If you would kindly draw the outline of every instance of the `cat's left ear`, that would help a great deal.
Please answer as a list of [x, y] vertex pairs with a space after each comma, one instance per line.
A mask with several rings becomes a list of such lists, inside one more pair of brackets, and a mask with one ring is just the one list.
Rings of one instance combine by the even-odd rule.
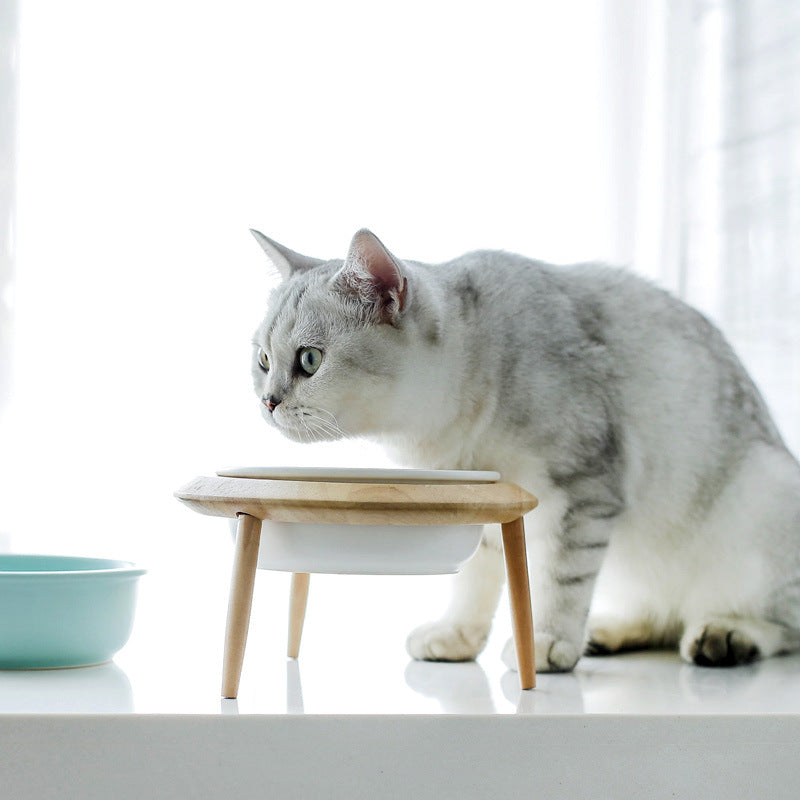
[[334, 286], [344, 294], [355, 296], [364, 304], [371, 307], [378, 322], [396, 325], [407, 305], [407, 281], [402, 263], [390, 253], [378, 238], [370, 230], [362, 229], [357, 232], [353, 238], [344, 265], [335, 278]]
[[282, 279], [286, 280], [296, 273], [307, 271], [325, 262], [321, 260], [305, 256], [297, 253], [269, 238], [259, 231], [251, 229], [252, 234], [267, 256], [271, 263], [279, 273]]

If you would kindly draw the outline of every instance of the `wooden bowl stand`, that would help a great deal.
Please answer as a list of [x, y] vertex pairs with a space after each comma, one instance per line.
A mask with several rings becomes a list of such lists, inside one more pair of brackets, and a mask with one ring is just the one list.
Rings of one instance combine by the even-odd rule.
[[[235, 552], [228, 608], [223, 667], [222, 694], [226, 699], [237, 697], [247, 638], [259, 549], [262, 520], [385, 525], [441, 525], [501, 523], [502, 536], [521, 689], [535, 688], [534, 639], [523, 515], [537, 506], [537, 499], [512, 483], [391, 484], [277, 480], [217, 477], [198, 477], [176, 492], [175, 496], [195, 511], [208, 515], [238, 518]], [[305, 614], [310, 577], [307, 572], [293, 573], [290, 603], [288, 656], [297, 659]]]

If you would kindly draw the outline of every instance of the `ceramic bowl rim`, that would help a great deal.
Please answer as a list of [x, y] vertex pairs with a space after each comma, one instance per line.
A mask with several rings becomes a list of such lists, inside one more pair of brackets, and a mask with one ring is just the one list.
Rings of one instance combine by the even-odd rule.
[[[131, 562], [115, 559], [45, 554], [3, 553], [0, 556], [0, 581], [31, 578], [36, 579], [44, 579], [50, 577], [68, 578], [72, 576], [76, 578], [97, 578], [118, 576], [137, 577], [146, 574], [147, 570]], [[95, 568], [71, 569], [60, 569], [22, 570], [13, 568], [13, 562], [17, 560], [21, 562], [26, 559], [60, 562], [66, 567], [70, 563], [95, 563]]]
[[336, 483], [421, 484], [495, 484], [503, 478], [499, 472], [491, 470], [428, 469], [396, 467], [346, 467], [265, 465], [261, 466], [240, 466], [217, 470], [216, 476], [226, 478], [239, 478], [260, 480], [296, 481], [318, 483], [332, 482]]

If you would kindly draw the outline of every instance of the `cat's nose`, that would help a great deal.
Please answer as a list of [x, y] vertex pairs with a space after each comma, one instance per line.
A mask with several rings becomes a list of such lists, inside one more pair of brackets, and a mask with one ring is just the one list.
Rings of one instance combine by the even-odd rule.
[[261, 400], [271, 413], [276, 407], [281, 403], [281, 399], [271, 394]]

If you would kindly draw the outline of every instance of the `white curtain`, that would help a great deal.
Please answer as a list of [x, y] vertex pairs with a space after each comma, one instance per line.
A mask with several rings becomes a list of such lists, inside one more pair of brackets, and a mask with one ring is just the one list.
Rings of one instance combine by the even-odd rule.
[[[16, 142], [18, 67], [18, 49], [17, 0], [4, 0], [0, 5], [0, 452], [5, 444], [3, 433], [4, 417], [11, 392], [12, 358], [12, 334], [13, 312], [12, 304], [14, 255], [14, 222], [16, 162]], [[7, 511], [0, 505], [0, 553], [7, 549], [9, 540]]]
[[13, 230], [14, 225], [16, 118], [17, 94], [17, 0], [4, 0], [0, 6], [0, 421], [10, 392], [12, 308]]
[[615, 232], [612, 260], [630, 264], [682, 296], [722, 327], [760, 386], [791, 449], [800, 453], [800, 4], [794, 0], [663, 0], [651, 3], [621, 3], [607, 2], [610, 123], [612, 135], [610, 186]]
[[728, 333], [765, 393], [791, 446], [800, 453], [800, 4], [794, 0], [695, 0], [692, 7], [691, 48], [694, 75], [688, 84], [690, 113], [686, 154], [686, 202], [680, 231], [685, 245], [682, 284], [686, 297], [714, 317]]

